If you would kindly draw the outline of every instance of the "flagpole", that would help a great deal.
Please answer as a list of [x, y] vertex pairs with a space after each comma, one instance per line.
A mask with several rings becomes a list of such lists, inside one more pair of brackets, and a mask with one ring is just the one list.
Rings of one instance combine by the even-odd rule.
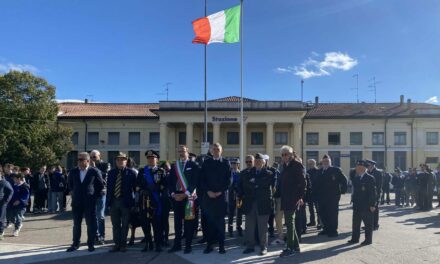
[[[207, 101], [207, 44], [205, 44], [204, 49], [204, 131], [203, 142], [207, 142], [208, 140], [208, 129], [207, 118], [208, 114]], [[205, 0], [205, 18], [207, 15], [207, 0]], [[200, 153], [203, 154], [208, 154], [206, 153]]]
[[240, 158], [241, 162], [244, 162], [244, 136], [245, 138], [244, 131], [244, 126], [243, 105], [243, 0], [240, 0], [240, 53], [240, 143], [241, 141], [240, 148]]

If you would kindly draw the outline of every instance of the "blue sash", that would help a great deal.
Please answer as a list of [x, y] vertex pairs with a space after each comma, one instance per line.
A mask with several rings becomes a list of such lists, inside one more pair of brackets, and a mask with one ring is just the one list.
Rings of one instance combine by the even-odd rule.
[[[152, 191], [153, 197], [153, 198], [156, 202], [158, 206], [157, 210], [155, 210], [155, 215], [157, 216], [161, 215], [162, 211], [162, 204], [161, 204], [159, 192], [155, 191]], [[148, 185], [154, 185], [155, 183], [153, 178], [151, 174], [150, 175], [150, 170], [148, 166], [145, 166], [144, 169], [144, 176], [146, 180]]]

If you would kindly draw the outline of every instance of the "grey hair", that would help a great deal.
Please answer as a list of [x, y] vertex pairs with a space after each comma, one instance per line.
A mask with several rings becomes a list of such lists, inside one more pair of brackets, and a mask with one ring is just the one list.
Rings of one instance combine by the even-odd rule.
[[289, 152], [287, 153], [293, 154], [293, 152], [294, 152], [292, 147], [287, 145], [285, 145], [280, 148], [280, 153]]
[[90, 160], [90, 156], [89, 153], [86, 152], [82, 152], [78, 154], [78, 157], [84, 157], [88, 160]]
[[96, 150], [93, 150], [89, 153], [91, 154], [95, 153], [93, 154], [98, 154], [100, 156], [101, 155], [100, 151], [95, 149]]

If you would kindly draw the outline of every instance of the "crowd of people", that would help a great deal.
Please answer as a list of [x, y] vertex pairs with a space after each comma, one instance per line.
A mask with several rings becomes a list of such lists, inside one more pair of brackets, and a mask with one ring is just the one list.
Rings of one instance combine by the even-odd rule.
[[[180, 145], [177, 149], [178, 159], [172, 164], [167, 161], [160, 163], [160, 154], [153, 150], [146, 150], [147, 165], [139, 169], [132, 158], [121, 152], [116, 156], [114, 169], [109, 163], [103, 161], [98, 150], [78, 154], [78, 166], [68, 171], [59, 166], [48, 169], [43, 165], [37, 173], [31, 174], [29, 167], [18, 168], [10, 163], [0, 167], [0, 240], [4, 239], [4, 229], [14, 226], [13, 236], [18, 236], [23, 224], [26, 211], [37, 214], [62, 212], [66, 210], [66, 197], [70, 197], [73, 222], [73, 242], [67, 251], [72, 252], [80, 247], [81, 225], [84, 217], [87, 227], [87, 245], [89, 251], [94, 251], [96, 243], [105, 244], [105, 219], [108, 214], [112, 222], [113, 244], [109, 252], [126, 252], [127, 246], [134, 245], [136, 228], [141, 227], [143, 234], [144, 251], [162, 251], [164, 247], [169, 247], [168, 252], [182, 251], [186, 254], [192, 252], [193, 239], [201, 231], [203, 236], [198, 243], [205, 244], [204, 254], [212, 253], [216, 244], [220, 254], [226, 253], [225, 236], [244, 236], [244, 254], [254, 253], [257, 245], [261, 256], [268, 253], [269, 237], [273, 237], [271, 245], [285, 245], [280, 257], [284, 257], [299, 253], [303, 234], [307, 232], [307, 227], [316, 226], [320, 234], [333, 238], [338, 237], [338, 218], [341, 195], [346, 193], [351, 183], [351, 199], [353, 210], [352, 237], [347, 243], [359, 243], [361, 222], [365, 223], [365, 239], [361, 245], [370, 245], [373, 241], [373, 231], [379, 229], [379, 206], [390, 201], [390, 183], [395, 190], [397, 206], [415, 206], [422, 210], [431, 210], [435, 186], [439, 193], [440, 172], [435, 173], [426, 165], [420, 165], [420, 171], [411, 168], [408, 173], [397, 169], [391, 174], [376, 168], [376, 161], [359, 159], [348, 180], [341, 169], [332, 165], [331, 156], [325, 155], [318, 161], [311, 159], [304, 163], [291, 146], [283, 146], [280, 150], [281, 162], [269, 164], [270, 156], [260, 153], [246, 156], [243, 168], [239, 159], [227, 159], [223, 157], [221, 144], [214, 143], [208, 154], [198, 157], [190, 152], [186, 146]], [[169, 244], [171, 210], [174, 214], [174, 242]]]

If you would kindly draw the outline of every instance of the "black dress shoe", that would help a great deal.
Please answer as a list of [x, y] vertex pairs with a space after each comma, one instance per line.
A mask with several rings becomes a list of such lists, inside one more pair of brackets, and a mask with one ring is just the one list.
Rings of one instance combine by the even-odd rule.
[[224, 247], [225, 246], [220, 246], [219, 249], [219, 254], [225, 254], [226, 252], [226, 251]]
[[370, 245], [373, 243], [370, 241], [363, 241], [361, 244], [363, 246]]
[[118, 246], [114, 246], [108, 251], [111, 253], [117, 252], [121, 250], [120, 249]]
[[256, 250], [253, 248], [246, 248], [243, 252], [243, 254], [248, 254], [253, 252]]
[[95, 247], [93, 245], [89, 245], [91, 246], [88, 246], [88, 251], [91, 252], [95, 251]]
[[349, 244], [353, 244], [358, 243], [360, 242], [352, 239], [346, 242]]
[[187, 254], [188, 254], [192, 252], [192, 248], [190, 247], [185, 247], [184, 252], [182, 253]]
[[71, 252], [75, 251], [80, 247], [73, 245], [72, 245], [65, 251], [67, 252]]
[[204, 254], [208, 254], [212, 252], [213, 251], [213, 247], [210, 245], [208, 245], [203, 252]]

